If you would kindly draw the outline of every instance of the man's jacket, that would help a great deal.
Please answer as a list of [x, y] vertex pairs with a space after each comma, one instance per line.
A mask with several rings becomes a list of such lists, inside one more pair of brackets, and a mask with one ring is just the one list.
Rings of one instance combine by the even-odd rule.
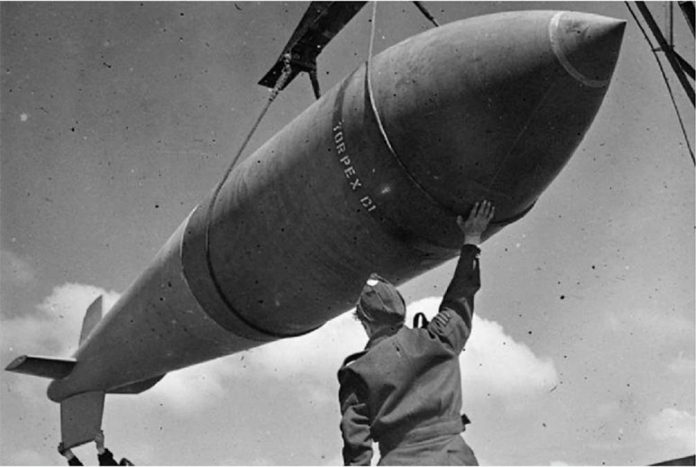
[[113, 454], [110, 450], [105, 448], [104, 453], [100, 454], [98, 454], [98, 459], [100, 467], [101, 466], [114, 466], [119, 465], [113, 456]]
[[[452, 280], [445, 294], [438, 313], [425, 329], [411, 329], [404, 326], [388, 330], [381, 335], [373, 335], [365, 350], [347, 358], [338, 374], [340, 386], [339, 397], [342, 412], [341, 429], [344, 443], [343, 456], [346, 465], [369, 465], [372, 455], [372, 442], [378, 442], [383, 460], [390, 451], [418, 444], [425, 446], [429, 443], [459, 435], [463, 428], [460, 415], [462, 401], [460, 371], [458, 358], [470, 334], [474, 305], [474, 296], [480, 285], [478, 261], [479, 248], [472, 245], [464, 245]], [[420, 458], [417, 463], [428, 464], [427, 459]]]

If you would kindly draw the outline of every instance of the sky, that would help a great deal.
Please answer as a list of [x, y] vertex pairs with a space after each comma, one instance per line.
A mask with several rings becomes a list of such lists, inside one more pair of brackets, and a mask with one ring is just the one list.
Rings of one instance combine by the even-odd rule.
[[[654, 57], [622, 2], [427, 2], [428, 9], [442, 23], [488, 13], [527, 9], [577, 10], [628, 20], [615, 75], [596, 119], [572, 159], [526, 217], [500, 231], [482, 246], [482, 290], [477, 296], [473, 334], [461, 358], [464, 410], [473, 421], [464, 435], [483, 465], [636, 465], [686, 456], [695, 453], [694, 168]], [[84, 310], [101, 293], [108, 308], [148, 264], [169, 235], [215, 185], [264, 104], [268, 91], [256, 84], [274, 62], [307, 6], [306, 2], [48, 3], [2, 2], [0, 6], [0, 360], [4, 366], [21, 353], [67, 357], [76, 349]], [[152, 389], [139, 395], [108, 395], [104, 417], [107, 448], [141, 465], [336, 465], [341, 464], [336, 372], [345, 356], [363, 348], [367, 340], [359, 324], [346, 313], [309, 335], [274, 343], [169, 374]], [[46, 379], [0, 372], [0, 465], [64, 465], [55, 448], [59, 441], [59, 406], [45, 398]], [[367, 58], [371, 8], [364, 8], [324, 51], [318, 61], [320, 86], [327, 91]], [[380, 2], [376, 22], [375, 53], [431, 27], [412, 3]], [[309, 80], [303, 75], [281, 93], [250, 142], [246, 156], [314, 101]], [[432, 316], [455, 267], [451, 261], [401, 286], [411, 316], [421, 310]], [[695, 42], [677, 8], [674, 23], [677, 50], [691, 61]], [[694, 147], [694, 110], [668, 68], [668, 75]], [[84, 463], [96, 463], [92, 444], [75, 449]], [[664, 25], [664, 4], [653, 4], [652, 11]]]

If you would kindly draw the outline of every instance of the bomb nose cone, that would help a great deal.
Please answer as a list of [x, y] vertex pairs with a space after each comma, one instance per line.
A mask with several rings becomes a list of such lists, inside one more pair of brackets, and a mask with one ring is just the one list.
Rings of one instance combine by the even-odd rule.
[[577, 80], [585, 85], [593, 87], [600, 87], [607, 86], [614, 70], [626, 24], [625, 21], [593, 14], [574, 12], [558, 12], [552, 18], [549, 24], [549, 35], [553, 51], [567, 72]]

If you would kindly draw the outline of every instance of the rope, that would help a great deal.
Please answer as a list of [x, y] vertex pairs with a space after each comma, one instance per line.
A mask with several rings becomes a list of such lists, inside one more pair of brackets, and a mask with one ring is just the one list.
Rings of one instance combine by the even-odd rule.
[[290, 63], [291, 57], [290, 53], [286, 53], [283, 57], [284, 65], [283, 71], [274, 88], [270, 90], [270, 95], [265, 105], [253, 126], [240, 147], [237, 153], [228, 167], [222, 179], [216, 188], [214, 197], [216, 197], [219, 190], [228, 177], [251, 138], [270, 106], [277, 96], [289, 77], [292, 71]]
[[650, 10], [647, 6], [644, 1], [635, 1], [636, 6], [640, 12], [658, 44], [673, 69], [674, 73], [682, 86], [690, 101], [692, 106], [696, 105], [696, 95], [692, 86], [686, 78], [682, 69], [675, 57], [676, 54], [667, 43], [661, 30], [655, 21]]
[[213, 195], [209, 204], [207, 228], [206, 229], [206, 244], [208, 244], [208, 235], [212, 208], [218, 196], [220, 191], [247, 145], [258, 126], [268, 110], [271, 104], [277, 96], [280, 90], [285, 84], [290, 75], [292, 70], [290, 65], [291, 55], [288, 53], [283, 56], [284, 66], [282, 73], [275, 86], [271, 91], [268, 99], [265, 105], [232, 161], [227, 168], [222, 178], [216, 186]]
[[318, 100], [321, 96], [319, 81], [318, 81], [316, 68], [314, 68], [308, 71], [308, 72], [313, 91], [316, 99]]
[[[205, 225], [205, 254], [208, 271], [216, 290], [220, 297], [227, 306], [232, 308], [228, 302], [214, 274], [210, 250], [210, 234], [212, 219], [213, 209], [222, 187], [227, 180], [238, 160], [267, 111], [290, 76], [292, 71], [290, 63], [291, 57], [290, 52], [283, 56], [284, 66], [282, 73], [273, 89], [270, 92], [269, 98], [253, 126], [240, 147], [237, 153], [229, 165], [222, 178], [216, 186], [207, 207]], [[257, 329], [257, 328], [244, 320], [244, 322]]]
[[679, 110], [674, 97], [673, 92], [663, 67], [659, 59], [657, 52], [644, 29], [627, 1], [623, 1], [638, 26], [649, 46], [651, 51], [655, 57], [660, 71], [667, 88], [670, 98], [678, 119], [680, 127], [682, 132], [691, 158], [695, 167], [696, 165], [696, 158], [689, 142], [688, 136]]
[[415, 1], [413, 2], [422, 13], [428, 20], [432, 22], [435, 27], [439, 27], [440, 25], [420, 1]]

